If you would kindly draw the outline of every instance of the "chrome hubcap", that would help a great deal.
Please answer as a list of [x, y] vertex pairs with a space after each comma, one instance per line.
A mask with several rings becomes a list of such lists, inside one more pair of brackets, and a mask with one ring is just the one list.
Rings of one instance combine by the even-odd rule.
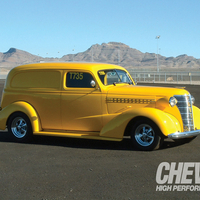
[[139, 145], [140, 144], [142, 146], [148, 146], [152, 144], [154, 140], [155, 136], [155, 133], [153, 129], [147, 124], [143, 124], [139, 125], [135, 131], [135, 138]]
[[16, 117], [12, 122], [11, 127], [12, 133], [13, 133], [15, 137], [20, 138], [22, 138], [26, 135], [27, 131], [27, 125], [26, 121], [22, 118], [20, 117]]

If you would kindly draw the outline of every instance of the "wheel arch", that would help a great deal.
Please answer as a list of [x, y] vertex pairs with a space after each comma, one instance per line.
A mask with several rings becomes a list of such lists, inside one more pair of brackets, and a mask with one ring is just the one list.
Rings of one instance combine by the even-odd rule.
[[161, 134], [162, 132], [157, 124], [151, 119], [147, 117], [143, 116], [139, 116], [137, 117], [136, 117], [130, 120], [126, 127], [124, 134], [124, 136], [129, 136], [131, 135], [131, 131], [134, 124], [139, 121], [144, 120], [150, 121], [152, 123], [156, 126], [157, 126], [157, 127], [159, 130], [159, 132], [158, 132], [160, 136], [164, 136], [165, 135]]
[[145, 118], [150, 120], [155, 124], [156, 124], [162, 133], [164, 137], [172, 133], [179, 132], [181, 132], [181, 126], [178, 120], [171, 114], [165, 112], [161, 110], [154, 108], [147, 107], [143, 108], [140, 108], [132, 109], [118, 115], [107, 123], [102, 129], [100, 133], [100, 137], [101, 136], [116, 138], [123, 138], [124, 134], [127, 135], [127, 133], [130, 129], [131, 124], [133, 124], [136, 120], [143, 119]]
[[7, 127], [10, 120], [14, 115], [19, 114], [23, 114], [27, 116], [30, 122], [31, 122], [29, 116], [25, 113], [21, 111], [16, 111], [12, 113], [11, 113], [7, 119], [6, 124]]
[[147, 119], [154, 123], [160, 130], [164, 137], [168, 135], [169, 134], [177, 132], [181, 132], [181, 126], [178, 120], [171, 114], [158, 109], [152, 108], [143, 108], [141, 109], [135, 109], [133, 116], [133, 117], [127, 124], [127, 126], [125, 130], [125, 134], [127, 134], [127, 130], [129, 130], [131, 125], [131, 123], [135, 123], [138, 120], [143, 119]]
[[39, 117], [36, 111], [33, 107], [33, 106], [26, 102], [20, 101], [19, 102], [15, 102], [9, 105], [3, 109], [2, 110], [0, 113], [0, 129], [5, 130], [6, 127], [11, 116], [15, 113], [22, 113], [26, 115], [29, 119], [32, 127], [33, 132], [37, 132], [41, 129], [41, 125]]
[[32, 139], [33, 131], [30, 119], [29, 118], [25, 113], [21, 112], [13, 112], [9, 117], [7, 121], [7, 124], [8, 132], [10, 136], [14, 141], [21, 142], [27, 142], [31, 140]]

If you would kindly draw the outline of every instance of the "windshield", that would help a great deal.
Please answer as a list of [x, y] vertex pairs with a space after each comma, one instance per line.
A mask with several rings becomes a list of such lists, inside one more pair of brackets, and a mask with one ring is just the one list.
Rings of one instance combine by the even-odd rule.
[[102, 70], [98, 72], [99, 77], [104, 85], [109, 85], [114, 84], [114, 85], [118, 83], [124, 83], [133, 84], [133, 83], [128, 73], [122, 70], [119, 70], [115, 69], [113, 70]]

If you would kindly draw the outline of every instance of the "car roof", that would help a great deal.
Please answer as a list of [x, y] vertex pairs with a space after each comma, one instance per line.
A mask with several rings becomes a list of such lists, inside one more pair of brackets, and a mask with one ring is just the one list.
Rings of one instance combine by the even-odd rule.
[[75, 62], [62, 62], [64, 63], [58, 62], [53, 62], [49, 63], [36, 63], [23, 65], [13, 68], [14, 71], [28, 70], [35, 69], [67, 69], [77, 69], [88, 70], [93, 71], [93, 70], [97, 71], [103, 69], [123, 69], [125, 68], [115, 65], [111, 64], [99, 63], [93, 63]]

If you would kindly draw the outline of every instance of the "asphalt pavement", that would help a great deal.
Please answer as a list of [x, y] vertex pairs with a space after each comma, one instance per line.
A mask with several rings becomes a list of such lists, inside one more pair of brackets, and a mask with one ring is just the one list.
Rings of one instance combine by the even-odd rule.
[[[32, 142], [23, 144], [19, 143], [15, 143], [10, 140], [6, 131], [0, 131], [0, 200], [19, 200], [23, 199], [32, 200], [60, 200], [65, 199], [96, 200], [103, 199], [107, 200], [111, 199], [115, 200], [164, 199], [199, 199], [200, 191], [156, 191], [157, 184], [156, 181], [156, 174], [159, 164], [163, 162], [200, 162], [200, 156], [199, 152], [200, 136], [189, 143], [179, 145], [170, 140], [165, 141], [162, 149], [150, 152], [136, 151], [132, 146], [129, 139], [125, 138], [122, 142], [113, 142], [53, 137], [35, 136]], [[188, 85], [186, 88], [196, 99], [196, 105], [200, 108], [200, 97], [199, 86]], [[0, 90], [4, 84], [0, 83]], [[179, 84], [178, 87], [183, 87]]]

